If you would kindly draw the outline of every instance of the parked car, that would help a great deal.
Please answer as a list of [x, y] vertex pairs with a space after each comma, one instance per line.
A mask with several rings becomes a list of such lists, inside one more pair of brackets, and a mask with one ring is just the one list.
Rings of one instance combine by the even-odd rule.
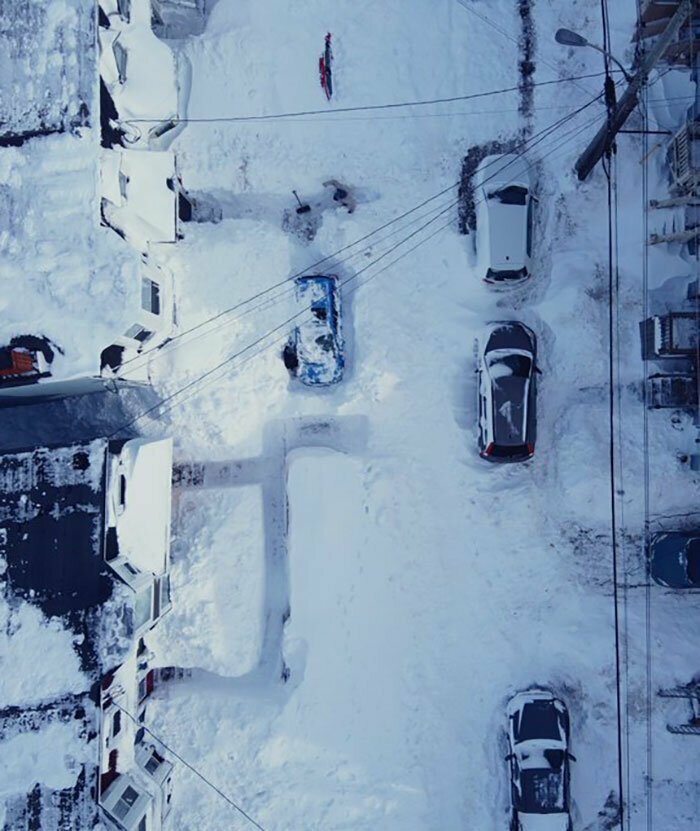
[[531, 275], [531, 266], [534, 204], [536, 200], [532, 194], [531, 169], [524, 156], [507, 154], [486, 156], [478, 166], [474, 176], [474, 195], [476, 211], [476, 246], [479, 266], [485, 282], [503, 287], [520, 283]]
[[679, 532], [657, 533], [651, 537], [649, 545], [649, 558], [651, 577], [661, 585], [673, 588], [700, 588], [700, 532]]
[[313, 275], [299, 277], [295, 279], [297, 300], [310, 310], [292, 332], [283, 350], [283, 360], [288, 370], [303, 383], [312, 386], [326, 386], [339, 382], [342, 378], [345, 364], [340, 309], [340, 295], [337, 276], [333, 275]]
[[506, 758], [510, 766], [511, 792], [511, 831], [571, 831], [572, 825], [569, 810], [569, 760], [575, 760], [569, 751], [570, 736], [568, 711], [564, 703], [547, 690], [535, 689], [514, 695], [507, 706], [509, 751]]
[[528, 460], [534, 453], [536, 438], [536, 361], [536, 337], [530, 329], [521, 323], [512, 321], [501, 321], [493, 324], [483, 349], [479, 351], [477, 368], [478, 378], [478, 440], [480, 455], [487, 460], [497, 462], [511, 462]]

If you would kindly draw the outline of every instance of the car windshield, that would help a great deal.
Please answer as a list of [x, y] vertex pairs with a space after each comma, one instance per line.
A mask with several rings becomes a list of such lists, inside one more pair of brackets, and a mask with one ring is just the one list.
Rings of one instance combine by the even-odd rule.
[[531, 359], [524, 355], [512, 354], [510, 355], [496, 355], [488, 358], [488, 362], [491, 378], [496, 379], [515, 376], [514, 377], [526, 378], [529, 377], [531, 368]]
[[700, 539], [694, 539], [690, 541], [687, 550], [687, 574], [689, 581], [696, 585], [700, 585]]
[[563, 772], [545, 769], [530, 769], [521, 771], [520, 786], [520, 804], [516, 807], [525, 813], [551, 813], [565, 811], [564, 778]]
[[534, 701], [524, 705], [521, 713], [517, 737], [518, 742], [526, 741], [532, 739], [546, 739], [561, 740], [560, 724], [557, 711], [551, 701]]
[[492, 192], [488, 194], [488, 199], [497, 199], [500, 203], [508, 205], [526, 205], [527, 189], [521, 186], [515, 185], [511, 185]]

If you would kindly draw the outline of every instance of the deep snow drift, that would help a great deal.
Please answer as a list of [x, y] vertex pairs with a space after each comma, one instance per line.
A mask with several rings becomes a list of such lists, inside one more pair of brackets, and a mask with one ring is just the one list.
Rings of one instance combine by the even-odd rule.
[[[191, 71], [190, 122], [173, 143], [184, 184], [219, 222], [190, 223], [180, 241], [156, 253], [175, 278], [179, 327], [185, 330], [302, 270], [334, 272], [344, 281], [345, 377], [333, 390], [309, 390], [290, 379], [280, 356], [296, 306], [291, 283], [142, 360], [161, 393], [168, 396], [222, 362], [222, 368], [163, 408], [179, 465], [203, 465], [205, 483], [174, 488], [171, 611], [153, 636], [157, 664], [187, 669], [182, 679], [159, 687], [149, 707], [149, 727], [269, 830], [506, 829], [508, 821], [505, 703], [518, 690], [545, 685], [567, 702], [571, 723], [573, 827], [595, 831], [617, 827], [618, 761], [608, 414], [607, 218], [603, 170], [581, 186], [570, 171], [577, 154], [605, 116], [597, 102], [548, 135], [544, 128], [600, 94], [601, 77], [534, 87], [518, 74], [526, 50], [535, 63], [534, 83], [601, 71], [601, 58], [592, 51], [563, 49], [552, 41], [557, 26], [572, 26], [598, 43], [601, 11], [597, 0], [530, 2], [526, 49], [518, 3], [441, 0], [388, 1], [359, 8], [353, 0], [313, 0], [303, 3], [215, 3], [203, 34], [173, 44]], [[687, 682], [698, 666], [700, 649], [689, 636], [699, 615], [693, 598], [644, 586], [642, 539], [644, 496], [642, 373], [637, 327], [643, 311], [640, 139], [623, 137], [618, 158], [620, 221], [618, 508], [622, 592], [623, 778], [632, 827], [696, 828], [693, 738], [672, 736], [664, 730], [671, 709], [655, 697], [656, 688]], [[513, 292], [493, 292], [481, 283], [471, 237], [460, 234], [456, 189], [469, 148], [495, 141], [509, 147], [525, 141], [538, 178], [533, 279]], [[473, 343], [488, 320], [519, 319], [538, 334], [538, 453], [525, 465], [496, 468], [477, 458]], [[83, 246], [111, 268], [36, 282], [12, 319], [23, 325], [38, 315], [47, 329], [70, 307], [76, 286], [90, 285], [90, 313], [56, 335], [87, 357], [74, 365], [84, 372], [95, 350], [92, 323], [108, 331], [119, 308], [120, 282], [132, 263], [92, 236], [62, 251], [48, 223], [49, 247], [29, 246], [30, 262], [60, 275]], [[698, 483], [673, 455], [692, 440], [690, 418], [675, 429], [661, 413], [651, 437], [660, 465], [650, 484], [651, 500], [666, 514], [685, 510]], [[246, 827], [244, 818], [183, 766], [176, 767], [173, 828]], [[326, 31], [333, 32], [335, 96], [327, 114], [266, 121], [212, 121], [208, 118], [322, 109], [317, 63]], [[505, 88], [512, 92], [428, 107], [332, 115], [332, 108], [457, 96]], [[611, 7], [614, 51], [629, 60], [635, 3]], [[330, 177], [349, 184], [359, 197], [351, 216], [322, 187]], [[28, 181], [24, 151], [0, 161], [7, 183]], [[444, 195], [359, 245], [339, 251], [442, 190]], [[310, 226], [295, 223], [293, 187], [312, 205]], [[679, 266], [675, 251], [658, 249], [652, 262], [658, 274]], [[660, 153], [650, 161], [652, 186], [663, 188]], [[27, 227], [18, 222], [9, 240], [18, 255]], [[75, 670], [67, 659], [59, 685], [70, 689]], [[63, 633], [51, 633], [62, 655], [71, 649]], [[163, 430], [148, 417], [139, 424], [145, 431]], [[276, 329], [266, 341], [241, 353], [266, 331]]]

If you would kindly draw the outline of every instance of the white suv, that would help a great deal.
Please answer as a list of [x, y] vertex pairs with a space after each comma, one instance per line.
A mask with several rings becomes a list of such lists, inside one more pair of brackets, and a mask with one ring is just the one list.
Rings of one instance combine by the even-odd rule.
[[474, 178], [474, 195], [476, 210], [476, 245], [479, 268], [486, 282], [502, 286], [509, 286], [523, 281], [530, 275], [532, 247], [534, 201], [530, 166], [522, 155], [492, 155], [484, 158], [477, 168]]

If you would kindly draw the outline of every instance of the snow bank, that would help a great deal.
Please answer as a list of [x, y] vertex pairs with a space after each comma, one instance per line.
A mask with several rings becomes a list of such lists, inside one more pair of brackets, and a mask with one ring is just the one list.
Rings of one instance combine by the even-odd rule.
[[3, 196], [0, 212], [0, 270], [6, 285], [18, 287], [16, 291], [4, 292], [0, 300], [6, 338], [21, 334], [44, 334], [65, 352], [56, 356], [52, 368], [54, 377], [64, 378], [80, 374], [96, 374], [99, 370], [100, 352], [133, 322], [132, 304], [140, 295], [140, 257], [111, 230], [100, 226], [97, 190], [99, 138], [86, 133], [81, 137], [65, 134], [33, 140], [20, 149], [4, 148], [0, 154], [0, 186]]
[[[53, 722], [37, 732], [21, 733], [3, 742], [0, 757], [0, 798], [31, 792], [35, 784], [40, 783], [51, 789], [68, 788], [74, 784], [83, 764], [87, 760], [85, 737], [80, 734], [84, 724], [78, 719], [66, 722]], [[47, 752], [48, 749], [59, 749], [58, 752]]]
[[47, 620], [39, 609], [23, 601], [12, 601], [12, 607], [4, 599], [0, 601], [0, 707], [16, 705], [30, 705], [43, 700], [56, 698], [70, 692], [81, 692], [88, 688], [90, 681], [80, 670], [78, 657], [74, 647], [77, 643], [77, 636], [65, 629], [58, 618]]
[[[136, 439], [127, 442], [121, 452], [118, 471], [126, 476], [126, 503], [121, 514], [117, 511], [116, 523], [120, 552], [124, 556], [141, 570], [159, 575], [166, 571], [170, 546], [172, 458], [172, 439], [153, 441]], [[114, 486], [118, 491], [119, 483], [115, 481]]]
[[171, 591], [173, 607], [149, 638], [160, 664], [199, 668], [228, 677], [243, 675], [255, 668], [259, 659], [263, 633], [264, 611], [265, 569], [261, 499], [259, 489], [252, 486], [227, 490], [209, 490], [181, 494], [173, 525], [174, 539], [171, 557]]

